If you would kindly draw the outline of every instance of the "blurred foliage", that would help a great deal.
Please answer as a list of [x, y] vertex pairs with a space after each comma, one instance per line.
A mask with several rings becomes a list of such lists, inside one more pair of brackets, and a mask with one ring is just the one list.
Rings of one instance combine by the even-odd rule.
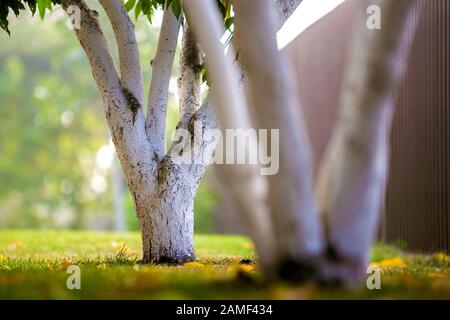
[[[0, 31], [0, 146], [0, 228], [86, 228], [109, 229], [113, 224], [111, 178], [111, 169], [106, 160], [98, 159], [107, 151], [110, 139], [104, 119], [101, 101], [86, 58], [72, 31], [67, 26], [67, 21], [61, 9], [56, 9], [42, 21], [38, 16], [30, 17], [31, 13], [23, 13], [19, 19], [10, 18], [10, 28], [15, 31], [12, 37]], [[137, 21], [136, 32], [142, 55], [144, 86], [148, 87], [151, 74], [150, 62], [154, 55], [159, 30], [145, 19]], [[199, 231], [206, 232], [211, 231], [212, 212], [215, 208], [214, 197], [208, 185], [202, 185], [196, 204], [196, 223], [200, 226]], [[130, 196], [127, 191], [124, 200], [129, 228], [134, 230], [138, 228]], [[173, 130], [178, 119], [177, 107], [172, 96], [168, 119], [168, 133]], [[112, 31], [103, 13], [93, 1], [87, 1], [94, 8], [99, 10], [110, 46], [114, 49]], [[178, 58], [173, 69], [177, 72]]]

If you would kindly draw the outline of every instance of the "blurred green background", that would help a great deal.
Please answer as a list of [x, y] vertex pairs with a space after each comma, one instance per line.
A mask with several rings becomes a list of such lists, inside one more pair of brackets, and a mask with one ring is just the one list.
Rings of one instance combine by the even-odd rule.
[[[0, 228], [84, 229], [103, 230], [136, 230], [138, 226], [130, 196], [123, 180], [103, 114], [102, 105], [85, 56], [72, 31], [68, 28], [66, 18], [59, 8], [42, 20], [37, 16], [30, 18], [28, 14], [23, 14], [19, 20], [11, 19], [11, 38], [4, 31], [0, 33]], [[196, 233], [214, 233], [214, 214], [218, 201], [217, 192], [207, 175], [199, 190], [195, 205]], [[159, 31], [157, 13], [152, 25], [143, 17], [136, 22], [137, 34], [142, 56], [144, 87], [148, 88], [151, 75], [150, 61], [154, 56]], [[169, 137], [178, 120], [176, 89], [176, 77], [171, 88], [171, 98], [167, 123]], [[115, 54], [112, 31], [105, 19], [105, 33]], [[174, 66], [174, 76], [177, 77], [178, 59]]]

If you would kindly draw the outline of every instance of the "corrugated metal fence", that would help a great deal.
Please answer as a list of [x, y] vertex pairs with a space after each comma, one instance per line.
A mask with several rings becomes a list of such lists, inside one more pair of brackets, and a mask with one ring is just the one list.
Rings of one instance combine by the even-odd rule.
[[[450, 41], [450, 0], [421, 0], [420, 5], [422, 12], [412, 50], [408, 72], [403, 82], [398, 84], [400, 90], [392, 134], [391, 165], [390, 179], [386, 191], [385, 206], [380, 233], [382, 239], [396, 243], [404, 243], [408, 249], [416, 251], [450, 251], [450, 87], [449, 81], [450, 71], [449, 61]], [[366, 14], [367, 7], [371, 4], [376, 4], [376, 0], [347, 0], [341, 6], [309, 28], [284, 50], [292, 62], [298, 75], [299, 97], [302, 103], [306, 120], [316, 159], [320, 159], [326, 146], [334, 124], [344, 70], [347, 62], [349, 45], [353, 34], [359, 26], [354, 24], [356, 14]]]

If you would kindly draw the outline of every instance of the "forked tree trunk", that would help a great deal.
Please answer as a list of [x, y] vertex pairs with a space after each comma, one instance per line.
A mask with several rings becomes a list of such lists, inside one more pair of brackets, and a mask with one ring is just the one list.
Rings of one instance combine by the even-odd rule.
[[[174, 142], [166, 155], [158, 162], [156, 186], [149, 196], [142, 201], [136, 200], [136, 209], [141, 226], [143, 245], [143, 263], [149, 262], [177, 264], [195, 260], [193, 237], [194, 231], [194, 201], [200, 180], [208, 163], [189, 163], [178, 161], [187, 156], [192, 161], [196, 155], [192, 145], [192, 138], [200, 138], [195, 136], [194, 121], [201, 122], [201, 117], [196, 115], [200, 102], [200, 87], [199, 66], [201, 62], [201, 56], [194, 36], [187, 25], [183, 37], [181, 59], [181, 69], [179, 81], [180, 101], [180, 120], [176, 129], [184, 129], [190, 136], [177, 135]], [[175, 20], [170, 8], [166, 13], [165, 19], [169, 18]], [[202, 126], [209, 126], [215, 124], [203, 121]], [[207, 147], [206, 142], [199, 151], [200, 153]], [[172, 51], [176, 46], [176, 36], [174, 40]], [[168, 27], [177, 22], [167, 22]], [[165, 123], [165, 116], [159, 120]], [[172, 34], [177, 29], [172, 28]], [[164, 137], [161, 143], [166, 142]], [[167, 43], [162, 46], [167, 48]], [[160, 146], [160, 151], [165, 149]], [[166, 86], [169, 84], [166, 78]]]
[[[194, 199], [200, 179], [207, 165], [186, 166], [176, 161], [179, 154], [165, 153], [165, 117], [167, 105], [168, 89], [180, 22], [174, 16], [170, 7], [166, 9], [158, 50], [159, 54], [155, 58], [147, 121], [143, 111], [143, 94], [139, 54], [133, 25], [120, 0], [99, 0], [111, 22], [119, 50], [120, 74], [118, 74], [97, 18], [98, 14], [90, 9], [83, 0], [63, 0], [62, 5], [66, 11], [73, 4], [81, 9], [81, 28], [74, 30], [89, 59], [93, 75], [102, 96], [107, 123], [130, 191], [132, 195], [142, 234], [143, 252], [143, 262], [166, 263], [178, 264], [195, 259], [193, 242], [194, 222]], [[183, 140], [174, 143], [176, 150], [187, 141]], [[204, 126], [215, 125], [205, 119]], [[197, 110], [191, 106], [186, 106], [193, 112]], [[192, 114], [193, 119], [202, 118]], [[190, 126], [189, 118], [184, 124]]]

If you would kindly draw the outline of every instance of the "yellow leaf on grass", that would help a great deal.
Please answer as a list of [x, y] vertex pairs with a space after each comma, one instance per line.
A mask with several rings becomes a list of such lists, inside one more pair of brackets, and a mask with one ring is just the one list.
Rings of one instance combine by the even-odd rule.
[[132, 281], [128, 284], [136, 289], [145, 290], [150, 289], [154, 289], [159, 287], [163, 284], [162, 283], [161, 279], [158, 278], [154, 272], [147, 272], [143, 273], [138, 273], [134, 279], [134, 281]]
[[434, 260], [435, 259], [439, 261], [439, 262], [446, 263], [450, 263], [450, 256], [449, 256], [442, 252], [440, 252], [433, 255]]
[[102, 269], [103, 270], [107, 268], [105, 267], [107, 267], [105, 263], [103, 263], [98, 265], [97, 264], [97, 268]]
[[23, 245], [21, 241], [15, 240], [11, 243], [10, 248], [12, 249], [16, 249], [22, 247], [22, 245]]
[[65, 260], [63, 260], [60, 264], [60, 268], [63, 269], [67, 269], [71, 264], [69, 261]]
[[406, 266], [406, 265], [405, 261], [402, 258], [398, 257], [394, 257], [396, 258], [386, 259], [379, 262], [375, 262], [371, 264], [373, 266], [383, 268], [395, 267], [399, 267], [401, 268]]
[[254, 266], [245, 264], [236, 264], [238, 263], [231, 265], [227, 270], [229, 274], [235, 275], [239, 273], [247, 273], [251, 272], [255, 270]]
[[255, 269], [252, 265], [248, 265], [244, 264], [246, 265], [240, 265], [240, 269], [244, 271], [249, 272], [254, 271]]
[[189, 268], [204, 268], [205, 266], [204, 264], [197, 262], [188, 262], [183, 265], [183, 266]]
[[113, 241], [111, 242], [111, 246], [114, 248], [120, 248], [125, 246], [125, 242], [124, 240], [120, 240], [118, 241]]
[[429, 277], [436, 278], [445, 278], [447, 277], [446, 274], [445, 274], [442, 272], [429, 272], [428, 275]]
[[246, 245], [246, 247], [250, 249], [254, 249], [255, 247], [253, 242], [248, 242]]

